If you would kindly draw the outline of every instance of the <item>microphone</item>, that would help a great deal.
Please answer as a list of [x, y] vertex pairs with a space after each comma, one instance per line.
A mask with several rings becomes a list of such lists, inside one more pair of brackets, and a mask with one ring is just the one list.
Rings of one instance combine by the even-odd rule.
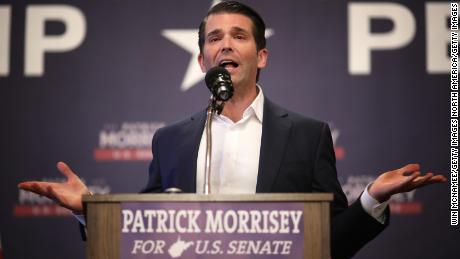
[[233, 95], [234, 88], [232, 83], [230, 73], [224, 68], [219, 66], [215, 66], [217, 67], [212, 68], [206, 73], [205, 80], [206, 84], [208, 88], [211, 92], [214, 97], [219, 101], [226, 101], [230, 99]]

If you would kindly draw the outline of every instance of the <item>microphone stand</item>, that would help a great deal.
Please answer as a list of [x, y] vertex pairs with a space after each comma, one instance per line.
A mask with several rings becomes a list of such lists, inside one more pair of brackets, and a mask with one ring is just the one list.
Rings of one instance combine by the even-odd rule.
[[224, 101], [219, 101], [212, 95], [209, 100], [209, 104], [208, 104], [206, 121], [205, 125], [206, 129], [205, 131], [206, 137], [206, 145], [205, 168], [203, 192], [207, 196], [211, 193], [211, 185], [210, 187], [211, 179], [211, 164], [212, 142], [212, 134], [211, 130], [212, 122], [213, 115], [216, 113], [220, 115], [223, 109], [224, 105]]

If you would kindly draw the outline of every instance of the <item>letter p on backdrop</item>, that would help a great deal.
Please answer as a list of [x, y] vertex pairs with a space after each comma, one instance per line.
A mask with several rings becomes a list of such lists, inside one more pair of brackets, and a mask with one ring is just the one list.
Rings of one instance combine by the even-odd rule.
[[[86, 22], [85, 17], [81, 11], [75, 7], [67, 5], [32, 5], [27, 7], [26, 16], [25, 49], [24, 72], [26, 76], [42, 76], [44, 73], [44, 56], [46, 52], [66, 52], [75, 49], [83, 42], [86, 32]], [[65, 32], [60, 35], [45, 35], [45, 25], [47, 21], [57, 21], [62, 22], [65, 26]]]

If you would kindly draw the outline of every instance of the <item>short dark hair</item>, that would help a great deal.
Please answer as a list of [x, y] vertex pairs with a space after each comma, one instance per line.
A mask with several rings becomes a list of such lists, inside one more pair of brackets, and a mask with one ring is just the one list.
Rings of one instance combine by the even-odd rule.
[[204, 45], [205, 39], [205, 28], [208, 17], [213, 14], [224, 13], [241, 14], [251, 19], [253, 26], [252, 31], [256, 44], [258, 51], [266, 47], [265, 28], [265, 24], [262, 18], [258, 13], [248, 6], [238, 2], [234, 1], [224, 1], [212, 7], [208, 12], [206, 16], [200, 24], [199, 29], [199, 37], [198, 44], [200, 49], [200, 53], [202, 53]]

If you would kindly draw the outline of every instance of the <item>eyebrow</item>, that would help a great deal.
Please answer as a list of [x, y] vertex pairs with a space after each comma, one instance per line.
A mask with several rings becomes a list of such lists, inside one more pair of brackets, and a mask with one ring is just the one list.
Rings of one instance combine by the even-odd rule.
[[207, 34], [206, 36], [209, 37], [220, 34], [221, 32], [222, 34], [222, 30], [220, 29], [216, 29], [212, 31]]
[[[232, 33], [240, 33], [251, 34], [248, 31], [240, 27], [234, 26], [236, 27], [232, 27], [231, 30]], [[215, 29], [207, 34], [206, 36], [209, 37], [223, 33], [221, 29]]]
[[232, 27], [232, 32], [243, 33], [250, 34], [248, 31], [242, 28], [238, 27]]

